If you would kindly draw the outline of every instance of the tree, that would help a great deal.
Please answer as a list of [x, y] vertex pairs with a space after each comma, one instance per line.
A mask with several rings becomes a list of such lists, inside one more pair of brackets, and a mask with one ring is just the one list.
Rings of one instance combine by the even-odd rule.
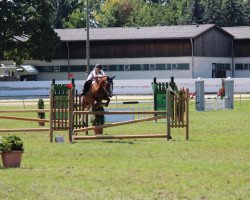
[[238, 0], [225, 0], [222, 11], [224, 18], [224, 26], [235, 26], [244, 25], [244, 18], [243, 7], [240, 1]]
[[188, 0], [187, 12], [186, 16], [186, 20], [185, 20], [187, 24], [194, 24], [192, 23], [202, 24], [203, 18], [202, 16], [203, 12], [203, 8], [201, 4], [201, 1], [199, 0]]
[[154, 3], [161, 4], [165, 4], [170, 2], [172, 0], [146, 0], [146, 2]]
[[217, 0], [206, 0], [205, 4], [205, 8], [203, 18], [204, 23], [216, 24], [221, 25], [222, 23], [222, 14], [220, 10], [221, 10], [222, 2]]
[[245, 25], [248, 25], [249, 27], [250, 23], [250, 0], [246, 0], [244, 4], [244, 11]]
[[129, 18], [132, 11], [131, 2], [130, 0], [110, 0], [105, 2], [101, 5], [100, 12], [96, 12], [95, 14], [95, 18], [98, 24], [102, 27], [120, 27], [125, 26]]
[[36, 59], [50, 61], [50, 60], [59, 46], [60, 42], [59, 38], [50, 25], [50, 19], [52, 11], [52, 6], [49, 0], [39, 1], [41, 0], [17, 0], [19, 1], [2, 0], [0, 3], [0, 59], [12, 60], [16, 62], [18, 66], [26, 60], [31, 59]]
[[[139, 24], [140, 22], [141, 21], [145, 23], [140, 26], [147, 26], [148, 21], [150, 22], [149, 26], [154, 26], [161, 25], [159, 26], [168, 25], [175, 25], [179, 23], [179, 18], [178, 5], [176, 2], [172, 1], [170, 4], [162, 5], [158, 4], [150, 5], [146, 5], [147, 10], [145, 10], [145, 14], [141, 13], [140, 16], [141, 20], [139, 21], [138, 19]], [[144, 19], [143, 15], [147, 16], [148, 17]], [[136, 11], [135, 9], [135, 13], [136, 15]]]
[[[63, 23], [63, 27], [66, 28], [85, 28], [86, 26], [86, 0], [81, 0], [77, 5], [75, 9], [68, 17], [64, 18]], [[100, 10], [100, 6], [102, 5], [104, 0], [88, 0], [89, 4], [89, 21], [90, 27], [97, 27], [98, 25], [97, 21], [96, 21], [94, 16], [96, 12], [96, 11]]]
[[74, 10], [78, 8], [80, 4], [79, 4], [78, 0], [53, 0], [51, 1], [53, 6], [54, 10], [53, 16], [52, 23], [53, 28], [63, 28], [63, 23], [64, 19], [66, 19]]

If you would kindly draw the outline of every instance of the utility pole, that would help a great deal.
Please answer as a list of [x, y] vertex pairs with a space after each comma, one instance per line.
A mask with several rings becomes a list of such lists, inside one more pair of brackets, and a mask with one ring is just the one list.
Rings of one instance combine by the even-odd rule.
[[86, 80], [90, 72], [90, 52], [89, 37], [89, 0], [86, 0], [86, 29], [87, 33], [86, 44], [86, 62], [87, 60], [86, 65]]

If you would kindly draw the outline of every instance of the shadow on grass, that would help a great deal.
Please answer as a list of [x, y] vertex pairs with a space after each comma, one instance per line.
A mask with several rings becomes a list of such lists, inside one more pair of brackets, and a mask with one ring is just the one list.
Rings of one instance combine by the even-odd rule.
[[116, 144], [114, 143], [123, 144], [135, 144], [135, 142], [126, 140], [111, 140], [107, 141], [107, 140], [102, 142], [107, 143], [113, 143]]

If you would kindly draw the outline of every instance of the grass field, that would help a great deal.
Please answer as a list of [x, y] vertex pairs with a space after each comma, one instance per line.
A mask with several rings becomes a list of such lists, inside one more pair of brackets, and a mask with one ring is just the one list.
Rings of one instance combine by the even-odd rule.
[[[194, 102], [190, 102], [190, 140], [186, 142], [184, 129], [172, 129], [172, 142], [165, 139], [149, 139], [98, 141], [78, 141], [73, 144], [66, 143], [49, 143], [48, 133], [15, 133], [24, 140], [25, 151], [20, 169], [3, 169], [0, 164], [0, 200], [17, 200], [22, 199], [29, 200], [40, 199], [44, 200], [95, 199], [196, 199], [206, 200], [210, 199], [229, 200], [245, 200], [250, 199], [250, 101], [242, 101], [241, 105], [236, 101], [234, 110], [226, 110], [203, 112], [195, 112], [194, 107]], [[156, 123], [150, 122], [106, 129], [104, 134], [166, 133], [166, 125], [163, 120]], [[0, 128], [38, 127], [37, 123], [32, 123], [17, 121], [8, 121], [0, 119]], [[18, 115], [36, 118], [36, 114], [18, 114]], [[20, 107], [2, 107], [0, 109], [19, 109]], [[55, 135], [63, 135], [67, 142], [67, 134], [59, 132]], [[0, 133], [1, 136], [8, 133]]]

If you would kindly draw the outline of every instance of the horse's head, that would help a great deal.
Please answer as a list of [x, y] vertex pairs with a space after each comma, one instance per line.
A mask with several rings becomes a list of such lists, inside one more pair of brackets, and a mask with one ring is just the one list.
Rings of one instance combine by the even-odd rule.
[[105, 89], [107, 92], [109, 97], [112, 97], [113, 95], [113, 80], [115, 77], [116, 76], [111, 77], [107, 76], [105, 82]]

